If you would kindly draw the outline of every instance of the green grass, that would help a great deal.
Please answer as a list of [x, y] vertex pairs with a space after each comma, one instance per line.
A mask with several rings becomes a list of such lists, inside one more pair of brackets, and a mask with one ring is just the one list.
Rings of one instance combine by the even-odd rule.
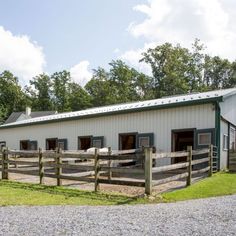
[[132, 197], [118, 194], [98, 193], [88, 191], [84, 191], [62, 187], [55, 187], [33, 184], [29, 184], [0, 180], [0, 206], [15, 205], [110, 205], [133, 204], [147, 203], [170, 202], [186, 200], [190, 199], [203, 198], [226, 195], [236, 194], [236, 174], [222, 173], [214, 174], [212, 178], [207, 178], [186, 188], [167, 193], [164, 193], [160, 196], [149, 198], [144, 198]]
[[132, 204], [143, 203], [147, 201], [142, 198], [136, 198], [118, 194], [114, 194], [98, 193], [73, 189], [62, 187], [47, 186], [35, 184], [28, 184], [16, 182], [6, 181], [0, 180], [0, 206], [15, 205], [109, 205]]
[[211, 178], [207, 178], [198, 182], [194, 184], [189, 187], [171, 192], [166, 193], [162, 194], [163, 200], [165, 202], [181, 201], [185, 200], [203, 198], [213, 197], [225, 195], [229, 195], [236, 194], [236, 174], [229, 173], [225, 172], [220, 172], [216, 174], [214, 174]]

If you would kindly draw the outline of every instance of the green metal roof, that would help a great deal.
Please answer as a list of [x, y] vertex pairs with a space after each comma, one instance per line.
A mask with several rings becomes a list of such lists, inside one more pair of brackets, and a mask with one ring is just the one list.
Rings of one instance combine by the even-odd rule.
[[0, 129], [12, 128], [21, 126], [38, 125], [36, 124], [52, 123], [62, 121], [81, 119], [103, 116], [109, 115], [120, 114], [150, 110], [162, 109], [167, 108], [183, 106], [199, 104], [208, 103], [217, 101], [221, 101], [229, 96], [236, 94], [236, 87], [231, 89], [227, 89], [207, 92], [201, 93], [197, 93], [167, 97], [151, 100], [121, 104], [112, 105], [108, 106], [94, 108], [78, 111], [73, 112], [61, 113], [54, 115], [40, 117], [18, 121], [13, 123], [1, 125]]

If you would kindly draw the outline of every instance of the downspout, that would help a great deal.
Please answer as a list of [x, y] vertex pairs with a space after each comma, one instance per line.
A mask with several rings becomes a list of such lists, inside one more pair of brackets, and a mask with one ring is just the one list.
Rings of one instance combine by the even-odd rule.
[[215, 139], [215, 145], [217, 146], [218, 156], [218, 170], [220, 170], [221, 151], [221, 144], [220, 140], [221, 134], [220, 125], [221, 127], [220, 123], [221, 119], [221, 111], [219, 103], [219, 101], [216, 101], [215, 106], [215, 128], [216, 132]]

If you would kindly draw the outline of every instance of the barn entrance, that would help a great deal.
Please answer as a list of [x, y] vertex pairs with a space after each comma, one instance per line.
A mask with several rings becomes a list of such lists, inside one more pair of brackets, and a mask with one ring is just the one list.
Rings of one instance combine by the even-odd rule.
[[135, 133], [130, 133], [128, 134], [119, 134], [119, 149], [122, 150], [135, 149], [136, 147], [136, 138], [137, 134]]
[[[174, 152], [187, 150], [187, 146], [191, 146], [194, 147], [194, 131], [193, 129], [191, 130], [178, 130], [172, 131], [172, 151], [174, 151]], [[174, 163], [184, 162], [186, 161], [186, 157], [180, 157], [174, 159]]]
[[56, 150], [56, 149], [58, 145], [58, 139], [56, 138], [49, 138], [51, 139], [46, 139], [46, 150]]

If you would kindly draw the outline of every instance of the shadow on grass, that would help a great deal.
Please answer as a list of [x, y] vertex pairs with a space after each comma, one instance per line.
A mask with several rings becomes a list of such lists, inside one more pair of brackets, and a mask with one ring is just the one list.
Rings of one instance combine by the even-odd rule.
[[136, 197], [132, 197], [113, 194], [99, 193], [88, 191], [72, 189], [67, 189], [63, 187], [52, 186], [48, 186], [36, 184], [32, 184], [16, 182], [1, 180], [0, 182], [0, 186], [6, 187], [14, 189], [18, 189], [32, 191], [36, 191], [51, 194], [64, 196], [67, 199], [74, 197], [72, 198], [79, 198], [88, 199], [92, 201], [96, 204], [98, 201], [102, 203], [104, 202], [104, 205], [108, 205], [110, 204], [114, 205], [133, 204], [138, 203], [138, 198]]

